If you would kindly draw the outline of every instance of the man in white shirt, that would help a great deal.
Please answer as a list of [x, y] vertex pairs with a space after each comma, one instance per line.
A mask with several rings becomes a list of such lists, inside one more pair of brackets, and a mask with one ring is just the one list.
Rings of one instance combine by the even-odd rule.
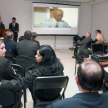
[[71, 28], [70, 24], [69, 26], [68, 23], [63, 20], [62, 19], [63, 15], [63, 11], [61, 9], [57, 9], [55, 10], [54, 11], [54, 17], [52, 18], [47, 19], [42, 23], [41, 27], [47, 27], [56, 28], [54, 27], [59, 28]]

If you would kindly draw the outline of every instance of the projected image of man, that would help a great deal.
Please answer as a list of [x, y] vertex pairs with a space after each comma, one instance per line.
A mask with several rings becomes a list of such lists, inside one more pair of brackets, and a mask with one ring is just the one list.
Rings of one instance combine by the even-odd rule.
[[63, 16], [63, 11], [61, 9], [58, 9], [54, 10], [54, 17], [52, 18], [47, 19], [42, 23], [41, 27], [49, 27], [56, 28], [54, 27], [59, 28], [71, 28], [71, 27], [66, 21], [62, 20]]

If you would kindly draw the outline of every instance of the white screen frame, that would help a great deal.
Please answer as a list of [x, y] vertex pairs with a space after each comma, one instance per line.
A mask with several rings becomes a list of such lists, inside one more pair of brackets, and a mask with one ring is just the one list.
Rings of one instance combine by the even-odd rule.
[[53, 4], [49, 3], [44, 3], [36, 2], [32, 2], [32, 31], [37, 32], [37, 34], [42, 35], [69, 35], [67, 36], [71, 35], [75, 35], [73, 36], [78, 35], [78, 24], [76, 28], [44, 28], [36, 27], [35, 29], [34, 24], [34, 7], [53, 7], [68, 8], [78, 8], [78, 14], [77, 25], [79, 22], [79, 14], [80, 8], [79, 10], [80, 6], [81, 5], [75, 5], [63, 4], [59, 4], [51, 3]]

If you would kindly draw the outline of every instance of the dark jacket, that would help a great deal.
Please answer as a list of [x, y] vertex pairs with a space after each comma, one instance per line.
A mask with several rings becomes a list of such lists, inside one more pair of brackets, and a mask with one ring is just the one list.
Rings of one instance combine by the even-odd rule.
[[108, 107], [108, 103], [107, 99], [108, 97], [108, 93], [99, 94], [98, 92], [90, 92], [88, 93], [78, 93], [72, 97], [71, 98], [67, 98], [52, 104], [53, 105], [46, 106], [46, 108], [107, 108]]
[[9, 25], [9, 29], [11, 29], [11, 30], [14, 34], [14, 39], [16, 43], [17, 41], [18, 34], [19, 28], [19, 24], [17, 23], [15, 23], [15, 27], [13, 29], [13, 24], [11, 22]]
[[[13, 24], [11, 22], [9, 25], [9, 30], [10, 28], [12, 32], [13, 30], [14, 35], [18, 33], [19, 29], [19, 24], [17, 23], [15, 23], [15, 27], [13, 29]], [[15, 32], [16, 31], [18, 32]]]
[[14, 57], [16, 57], [18, 55], [16, 49], [16, 42], [5, 38], [4, 41], [5, 46], [6, 50], [10, 50], [9, 49], [12, 51]]
[[17, 77], [12, 68], [9, 61], [6, 59], [2, 57], [0, 57], [0, 81], [3, 80], [10, 80], [18, 78]]
[[39, 41], [32, 39], [30, 40], [36, 43], [37, 43], [38, 49], [40, 46], [40, 45]]
[[85, 48], [88, 42], [92, 41], [91, 37], [87, 37], [89, 38], [85, 38], [81, 41], [77, 43], [80, 45], [80, 48]]
[[37, 48], [38, 50], [37, 46], [38, 47], [36, 43], [26, 39], [25, 39], [21, 41], [19, 41], [16, 45], [16, 47], [18, 55], [24, 55], [30, 57], [34, 59], [37, 52]]
[[[64, 70], [63, 66], [58, 59], [57, 59], [55, 63], [56, 64], [43, 66], [38, 66], [38, 68], [37, 68], [32, 72], [34, 73], [29, 73], [27, 77], [25, 78], [18, 77], [20, 78], [16, 80], [6, 81], [7, 80], [1, 81], [1, 87], [4, 88], [10, 89], [15, 91], [19, 90], [23, 88], [31, 88], [29, 87], [33, 86], [33, 82], [36, 77], [43, 76], [56, 76], [63, 75], [63, 68]], [[37, 91], [37, 97], [40, 98], [45, 99], [49, 100], [47, 99], [52, 99], [57, 96], [58, 96], [60, 92], [60, 88], [59, 90], [57, 89], [55, 90], [43, 90]]]
[[[5, 27], [3, 23], [0, 23], [0, 29], [5, 29]], [[2, 34], [0, 34], [0, 37], [2, 37]]]
[[[9, 80], [16, 79], [20, 76], [16, 74], [15, 74], [12, 68], [11, 64], [6, 58], [0, 57], [0, 81], [5, 80]], [[18, 105], [19, 105], [21, 100], [22, 92], [18, 90], [18, 91], [11, 90], [13, 91], [15, 95], [17, 100], [16, 100]], [[10, 105], [12, 106], [8, 106], [7, 108], [15, 108], [14, 105]]]

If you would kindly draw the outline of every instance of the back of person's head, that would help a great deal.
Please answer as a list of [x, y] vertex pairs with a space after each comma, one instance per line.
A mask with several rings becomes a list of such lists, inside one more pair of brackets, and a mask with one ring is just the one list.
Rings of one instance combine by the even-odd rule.
[[6, 38], [10, 40], [12, 39], [13, 41], [14, 35], [12, 31], [7, 31], [5, 34]]
[[97, 29], [99, 30], [96, 30], [96, 32], [101, 33], [101, 30]]
[[52, 47], [48, 45], [44, 45], [40, 46], [41, 47], [37, 50], [39, 50], [39, 54], [43, 57], [41, 62], [38, 64], [45, 65], [52, 65], [56, 59], [56, 56], [54, 51]]
[[78, 85], [80, 85], [83, 90], [87, 90], [91, 92], [93, 91], [97, 91], [101, 89], [103, 83], [104, 73], [104, 72], [101, 65], [95, 61], [91, 59], [84, 61], [78, 68], [77, 74], [78, 76]]
[[32, 40], [31, 39], [32, 34], [31, 31], [28, 30], [24, 32], [24, 38], [28, 40]]
[[35, 39], [37, 37], [37, 33], [36, 32], [32, 32], [32, 37], [31, 35], [32, 39]]

